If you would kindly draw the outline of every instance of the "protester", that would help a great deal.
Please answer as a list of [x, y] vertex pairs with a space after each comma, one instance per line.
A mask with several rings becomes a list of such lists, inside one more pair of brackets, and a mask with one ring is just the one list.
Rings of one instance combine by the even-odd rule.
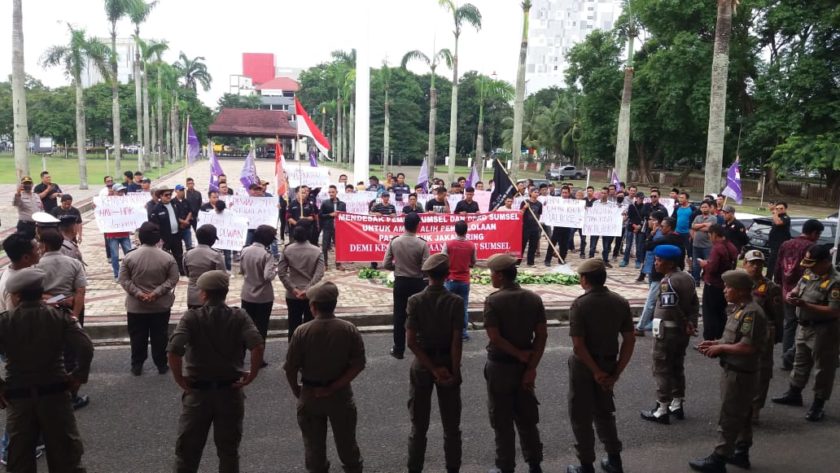
[[478, 203], [474, 199], [475, 189], [472, 187], [466, 187], [464, 193], [464, 199], [458, 202], [453, 213], [462, 215], [469, 214], [479, 213], [480, 209]]
[[379, 179], [375, 176], [371, 176], [369, 180], [370, 185], [364, 190], [377, 193], [376, 194], [377, 199], [387, 192], [384, 186], [379, 183]]
[[520, 204], [520, 214], [522, 215], [523, 223], [522, 246], [520, 254], [520, 262], [525, 253], [527, 247], [527, 264], [530, 268], [534, 266], [536, 253], [540, 243], [540, 225], [539, 221], [543, 208], [542, 204], [538, 200], [539, 191], [535, 190], [531, 190], [529, 194], [529, 199]]
[[75, 222], [74, 230], [75, 236], [75, 241], [80, 244], [82, 240], [82, 219], [80, 211], [72, 205], [73, 203], [73, 197], [69, 194], [62, 194], [60, 198], [61, 204], [53, 208], [49, 213], [60, 220], [61, 220], [66, 216], [72, 216]]
[[[128, 189], [132, 189], [132, 186], [134, 186], [134, 174], [129, 170], [130, 171], [125, 171], [123, 174], [123, 180], [122, 184], [128, 191]], [[138, 187], [139, 190], [139, 184], [137, 187]]]
[[718, 340], [723, 333], [726, 320], [726, 300], [723, 292], [724, 288], [724, 283], [722, 279], [722, 273], [735, 268], [737, 264], [738, 252], [732, 243], [726, 240], [723, 228], [715, 223], [710, 226], [708, 231], [712, 246], [708, 260], [698, 259], [700, 265], [703, 269], [703, 279], [704, 283], [702, 300], [703, 330], [703, 340]]
[[411, 193], [411, 189], [405, 182], [405, 174], [401, 172], [396, 175], [396, 183], [393, 184], [389, 190], [389, 191], [394, 193], [395, 197], [396, 204], [399, 205], [403, 204], [405, 200], [407, 200], [406, 196]]
[[313, 316], [309, 309], [309, 302], [306, 298], [306, 291], [317, 284], [324, 277], [325, 265], [324, 256], [319, 248], [308, 241], [306, 232], [304, 228], [298, 227], [294, 231], [292, 237], [293, 242], [284, 248], [277, 266], [277, 276], [287, 291], [285, 297], [288, 310], [288, 339], [291, 339], [295, 329], [303, 323], [312, 320]]
[[689, 194], [686, 192], [679, 192], [677, 205], [671, 216], [677, 221], [675, 232], [680, 235], [683, 240], [683, 245], [689, 258], [693, 257], [693, 247], [690, 233], [691, 225], [697, 214], [697, 209], [689, 202]]
[[155, 191], [155, 195], [161, 200], [152, 208], [149, 221], [156, 224], [160, 231], [160, 236], [163, 243], [163, 249], [171, 254], [176, 261], [180, 275], [184, 275], [183, 264], [183, 249], [181, 233], [183, 221], [180, 217], [181, 213], [181, 206], [177, 201], [173, 201], [172, 196], [173, 190], [167, 186], [163, 186]]
[[514, 201], [512, 197], [506, 197], [503, 206], [498, 208], [497, 211], [504, 212], [517, 212], [520, 210], [513, 208], [513, 203]]
[[471, 277], [471, 270], [477, 262], [476, 245], [467, 239], [468, 226], [466, 222], [462, 220], [455, 223], [454, 229], [456, 234], [456, 239], [446, 241], [441, 253], [448, 256], [449, 275], [445, 283], [446, 289], [463, 299], [464, 306], [463, 319], [464, 318], [462, 339], [467, 342], [470, 338], [467, 330], [469, 323], [468, 309]]
[[[727, 205], [721, 208], [721, 212], [724, 222], [722, 225], [724, 226], [726, 239], [732, 243], [740, 253], [749, 241], [744, 224], [739, 221], [735, 216], [735, 209], [731, 205]], [[773, 268], [768, 267], [768, 276], [772, 279]]]
[[[570, 235], [574, 229], [566, 227], [554, 226], [551, 233], [550, 244], [547, 250], [544, 265], [550, 268], [552, 259], [555, 255], [555, 248], [559, 252], [558, 259], [564, 264], [567, 260]], [[568, 186], [562, 186], [560, 197], [563, 199], [571, 199], [570, 189]]]
[[197, 246], [187, 251], [184, 256], [183, 266], [185, 271], [185, 275], [189, 278], [187, 289], [187, 308], [192, 309], [199, 309], [203, 304], [200, 295], [200, 289], [197, 284], [198, 279], [205, 273], [215, 270], [226, 270], [224, 258], [221, 253], [211, 247], [218, 241], [217, 228], [211, 224], [203, 224], [196, 232]]
[[[276, 228], [266, 225], [261, 225], [255, 230], [253, 243], [243, 249], [240, 255], [240, 272], [244, 277], [240, 294], [242, 308], [248, 313], [264, 340], [266, 340], [274, 298], [272, 281], [276, 273], [276, 267], [269, 249], [276, 236]], [[298, 234], [305, 234], [306, 228], [302, 227]]]
[[13, 198], [13, 206], [17, 208], [18, 219], [17, 226], [17, 231], [28, 235], [34, 238], [35, 232], [35, 222], [32, 217], [33, 213], [41, 211], [44, 208], [40, 197], [32, 191], [32, 179], [25, 175], [22, 179]]
[[427, 201], [425, 205], [425, 211], [432, 213], [444, 213], [448, 214], [451, 213], [449, 203], [447, 197], [447, 190], [441, 186], [436, 188], [434, 198]]
[[709, 229], [713, 224], [717, 224], [717, 218], [711, 214], [711, 201], [703, 201], [700, 206], [700, 214], [695, 217], [692, 223], [690, 232], [693, 246], [692, 252], [693, 256], [692, 261], [692, 276], [695, 280], [695, 284], [699, 287], [700, 283], [700, 265], [699, 261], [708, 259], [711, 250], [712, 244], [709, 234]]
[[775, 268], [779, 249], [783, 243], [791, 239], [791, 235], [790, 231], [791, 223], [790, 218], [787, 214], [787, 210], [788, 206], [786, 202], [777, 202], [773, 208], [772, 217], [773, 222], [768, 237], [767, 245], [769, 249], [768, 268]]
[[372, 206], [370, 211], [371, 215], [384, 216], [389, 216], [396, 215], [397, 211], [394, 205], [390, 203], [390, 194], [386, 193], [383, 193], [380, 198], [382, 202], [376, 203]]
[[114, 179], [110, 176], [105, 176], [103, 180], [105, 186], [99, 192], [99, 197], [105, 197], [113, 194]]
[[[328, 269], [329, 252], [336, 240], [335, 225], [335, 218], [338, 212], [346, 212], [346, 203], [341, 201], [337, 196], [337, 189], [335, 185], [330, 185], [328, 191], [329, 198], [321, 203], [319, 215], [319, 219], [322, 229], [322, 240], [321, 249], [323, 253], [324, 267]], [[336, 262], [336, 269], [342, 270], [341, 263]]]
[[407, 200], [408, 204], [402, 208], [402, 214], [415, 213], [420, 214], [424, 212], [423, 207], [418, 204], [418, 197], [417, 193], [410, 193]]
[[[589, 257], [590, 259], [595, 257], [596, 249], [599, 239], [602, 241], [602, 258], [607, 268], [613, 268], [609, 261], [610, 250], [614, 239], [614, 236], [604, 236], [593, 235], [590, 238], [590, 244]], [[593, 202], [592, 207], [609, 206], [615, 206], [615, 203], [609, 201], [609, 190], [607, 186], [603, 187], [599, 200]]]
[[640, 192], [633, 193], [634, 201], [627, 208], [627, 217], [625, 229], [625, 247], [623, 260], [619, 267], [626, 267], [629, 263], [631, 255], [631, 251], [635, 250], [635, 265], [636, 269], [640, 269], [644, 256], [644, 241], [645, 213], [644, 194]]
[[195, 232], [197, 229], [197, 223], [198, 213], [201, 209], [202, 205], [202, 193], [195, 189], [195, 183], [193, 178], [189, 177], [186, 180], [186, 186], [185, 199], [188, 203], [188, 207], [191, 213], [190, 224]]
[[187, 250], [193, 248], [192, 237], [192, 232], [191, 227], [193, 218], [192, 207], [191, 203], [186, 198], [186, 188], [179, 184], [175, 186], [175, 196], [172, 200], [177, 209], [178, 225], [181, 238]]
[[210, 190], [208, 193], [208, 201], [202, 204], [199, 210], [202, 211], [211, 211], [216, 209], [216, 204], [219, 200], [219, 191]]
[[[132, 250], [131, 232], [116, 232], [108, 233], [104, 233], [109, 253], [115, 282], [118, 278], [120, 268], [119, 249], [122, 248], [124, 257]], [[113, 187], [116, 196], [124, 196], [126, 188], [122, 185], [118, 184]]]
[[672, 245], [678, 248], [681, 240], [673, 231], [675, 223], [673, 219], [665, 217], [666, 213], [662, 211], [655, 211], [649, 219], [649, 225], [651, 232], [646, 242], [646, 257], [643, 271], [648, 276], [649, 286], [648, 295], [635, 331], [635, 336], [645, 336], [647, 331], [652, 331], [654, 310], [660, 293], [660, 285], [663, 275], [655, 269], [655, 260], [654, 251], [658, 245]]
[[33, 193], [38, 195], [41, 200], [44, 211], [50, 213], [58, 204], [57, 199], [62, 197], [62, 191], [57, 184], [52, 183], [51, 177], [48, 171], [45, 170], [40, 173], [41, 182], [33, 188]]
[[0, 277], [0, 313], [10, 310], [14, 307], [10, 295], [6, 289], [6, 284], [9, 278], [16, 273], [26, 268], [34, 266], [39, 262], [41, 253], [37, 242], [30, 236], [20, 232], [16, 232], [8, 236], [2, 243], [3, 250], [11, 262], [5, 269]]

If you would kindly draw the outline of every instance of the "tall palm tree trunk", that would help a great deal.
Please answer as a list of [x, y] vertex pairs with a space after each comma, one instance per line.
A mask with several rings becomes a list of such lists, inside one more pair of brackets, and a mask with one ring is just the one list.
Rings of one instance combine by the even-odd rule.
[[153, 167], [160, 167], [160, 150], [158, 146], [157, 147], [158, 142], [157, 137], [158, 133], [157, 130], [158, 130], [156, 122], [157, 118], [153, 107], [150, 111], [150, 122], [156, 125], [151, 127], [151, 142], [157, 149], [153, 150], [152, 155], [152, 161]]
[[387, 172], [390, 164], [389, 160], [390, 154], [390, 121], [389, 98], [388, 89], [385, 90], [384, 115], [383, 140], [383, 164], [384, 172]]
[[732, 0], [717, 0], [717, 18], [711, 78], [709, 117], [705, 174], [704, 185], [704, 194], [718, 193], [721, 187], [722, 171], [722, 163], [724, 147], [726, 100], [728, 68], [729, 64], [729, 45], [731, 36], [732, 20]]
[[13, 104], [13, 126], [15, 163], [18, 180], [23, 176], [29, 175], [28, 144], [29, 139], [25, 82], [23, 25], [22, 20], [22, 0], [13, 0], [13, 36], [12, 40], [13, 56], [12, 88]]
[[158, 164], [159, 168], [163, 166], [164, 159], [165, 145], [166, 141], [164, 141], [165, 130], [164, 126], [165, 118], [163, 111], [163, 97], [161, 73], [160, 67], [157, 70], [157, 131]]
[[336, 133], [334, 138], [336, 147], [336, 158], [339, 163], [343, 162], [343, 101], [337, 97], [336, 118]]
[[174, 99], [170, 112], [170, 122], [171, 132], [170, 130], [171, 146], [170, 163], [175, 163], [180, 154], [179, 137], [179, 119], [178, 114], [177, 99]]
[[117, 56], [116, 47], [116, 24], [112, 22], [111, 29], [111, 54], [110, 61], [111, 69], [112, 109], [113, 153], [115, 170], [115, 174], [120, 174], [121, 170], [121, 126], [120, 115], [119, 86]]
[[146, 164], [143, 157], [144, 152], [143, 147], [144, 143], [143, 134], [143, 124], [142, 115], [143, 111], [142, 104], [142, 99], [143, 95], [142, 90], [142, 74], [140, 64], [140, 59], [139, 48], [135, 44], [136, 51], [133, 68], [135, 91], [136, 121], [136, 129], [137, 131], [136, 140], [138, 148], [137, 161], [137, 168], [141, 171], [146, 171]]
[[484, 151], [484, 106], [483, 101], [479, 104], [479, 116], [478, 121], [476, 142], [475, 157], [475, 162], [480, 166], [479, 171], [481, 174], [484, 164], [484, 159], [483, 161]]
[[349, 118], [348, 122], [348, 158], [350, 163], [355, 163], [355, 101], [354, 99], [350, 104]]
[[447, 182], [453, 182], [455, 179], [455, 166], [457, 150], [458, 108], [458, 57], [459, 39], [457, 33], [455, 39], [455, 43], [453, 59], [453, 77], [451, 97], [451, 105], [448, 154], [449, 158]]
[[152, 165], [152, 157], [153, 149], [152, 141], [150, 137], [150, 109], [149, 96], [148, 77], [145, 68], [143, 68], [142, 75], [143, 118], [143, 135], [144, 165], [147, 169], [151, 169]]
[[510, 173], [512, 178], [515, 178], [519, 171], [521, 155], [522, 133], [524, 114], [525, 74], [528, 44], [529, 22], [529, 14], [531, 6], [530, 0], [526, 0], [522, 3], [523, 15], [523, 26], [517, 74], [514, 107], [514, 120], [512, 138], [512, 152], [513, 168]]
[[79, 173], [79, 185], [80, 189], [84, 190], [88, 189], [88, 177], [86, 159], [86, 122], [84, 96], [82, 84], [80, 78], [76, 77], [74, 80], [76, 88], [75, 92], [76, 94], [75, 100], [76, 112], [76, 139]]
[[628, 58], [625, 70], [624, 81], [618, 121], [617, 139], [614, 165], [620, 179], [625, 181], [629, 181], [628, 169], [629, 157], [630, 133], [630, 113], [632, 94], [632, 82], [634, 74], [633, 63], [633, 47], [634, 39], [631, 33], [628, 39]]
[[430, 101], [429, 124], [428, 151], [428, 158], [429, 179], [432, 180], [435, 175], [436, 149], [436, 138], [437, 91], [434, 85], [434, 71], [432, 74], [432, 84], [430, 88]]

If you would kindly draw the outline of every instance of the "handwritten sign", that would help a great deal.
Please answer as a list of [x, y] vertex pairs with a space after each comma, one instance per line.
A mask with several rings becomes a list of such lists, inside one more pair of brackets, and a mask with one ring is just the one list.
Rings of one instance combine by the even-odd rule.
[[346, 193], [338, 197], [346, 204], [346, 209], [347, 213], [360, 214], [368, 214], [370, 204], [376, 197], [376, 193], [367, 191], [359, 191], [352, 193]]
[[133, 232], [148, 220], [145, 204], [149, 199], [149, 193], [139, 193], [125, 196], [98, 196], [94, 198], [95, 209], [94, 213], [96, 222], [100, 232], [105, 233]]
[[321, 187], [324, 191], [329, 187], [330, 181], [329, 168], [321, 167], [312, 167], [308, 166], [288, 166], [285, 171], [289, 180], [289, 184], [293, 188], [301, 185], [305, 185], [311, 188]]
[[623, 208], [615, 205], [598, 205], [597, 203], [586, 211], [583, 227], [583, 235], [588, 236], [621, 236], [623, 224], [622, 213]]
[[278, 202], [276, 198], [272, 197], [262, 197], [240, 196], [235, 195], [226, 197], [227, 208], [233, 213], [248, 219], [249, 229], [255, 229], [262, 225], [267, 225], [276, 228], [278, 219]]
[[547, 197], [540, 220], [544, 225], [571, 228], [583, 228], [586, 209], [584, 200], [565, 199], [560, 197]]
[[197, 229], [203, 225], [210, 224], [216, 227], [219, 240], [213, 245], [214, 249], [239, 251], [245, 246], [248, 227], [248, 220], [244, 217], [238, 215], [232, 212], [224, 211], [222, 213], [203, 211], [198, 213], [198, 218]]

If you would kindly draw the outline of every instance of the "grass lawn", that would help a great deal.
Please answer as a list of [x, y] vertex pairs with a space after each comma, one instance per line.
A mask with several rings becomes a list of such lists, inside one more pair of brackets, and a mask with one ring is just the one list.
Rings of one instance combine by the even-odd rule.
[[[52, 176], [54, 182], [61, 184], [78, 184], [79, 178], [78, 162], [74, 155], [70, 155], [67, 159], [58, 154], [46, 158], [46, 168]], [[90, 185], [101, 185], [104, 176], [115, 172], [113, 159], [109, 159], [106, 170], [106, 162], [103, 155], [88, 155], [87, 161], [88, 179]], [[0, 153], [0, 184], [15, 184], [19, 182], [17, 178], [13, 155], [9, 153]], [[30, 155], [30, 172], [34, 182], [40, 182], [39, 175], [42, 170], [43, 164], [41, 156], [35, 155]], [[122, 171], [137, 169], [137, 155], [124, 155], [121, 164]], [[167, 164], [161, 169], [155, 169], [148, 173], [153, 177], [165, 174], [183, 167], [183, 163]]]

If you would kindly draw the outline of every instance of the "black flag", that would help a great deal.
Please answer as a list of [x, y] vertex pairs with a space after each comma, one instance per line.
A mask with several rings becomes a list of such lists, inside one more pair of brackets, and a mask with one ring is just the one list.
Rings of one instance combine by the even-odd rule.
[[493, 211], [504, 205], [504, 202], [507, 197], [512, 197], [516, 191], [513, 183], [503, 168], [499, 160], [495, 159], [493, 162], [494, 176], [494, 187], [491, 194], [489, 211]]

